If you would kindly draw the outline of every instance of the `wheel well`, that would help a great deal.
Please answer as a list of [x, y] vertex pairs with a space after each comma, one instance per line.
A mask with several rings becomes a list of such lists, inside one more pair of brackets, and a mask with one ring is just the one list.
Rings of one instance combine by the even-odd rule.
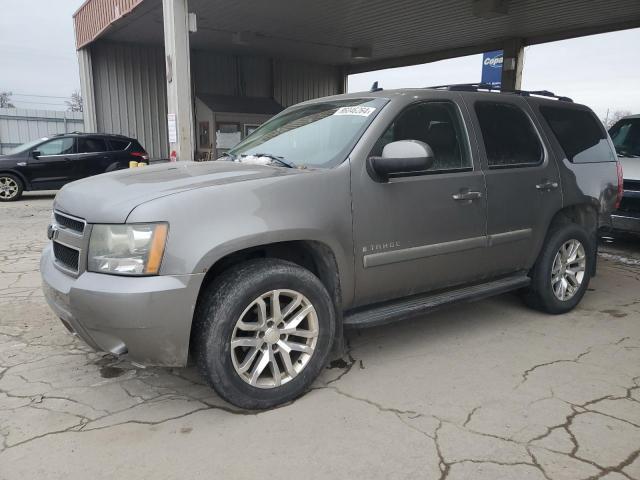
[[0, 175], [3, 174], [9, 174], [13, 175], [17, 177], [21, 180], [23, 187], [24, 190], [26, 190], [30, 187], [24, 176], [18, 172], [10, 170], [0, 170]]
[[[336, 343], [341, 342], [335, 348], [341, 348], [342, 336], [342, 299], [340, 281], [337, 263], [332, 250], [323, 243], [314, 241], [287, 241], [247, 248], [230, 254], [220, 259], [208, 269], [200, 289], [195, 312], [199, 311], [198, 306], [202, 300], [203, 294], [220, 275], [237, 265], [245, 261], [262, 258], [274, 258], [292, 262], [310, 271], [318, 277], [327, 290], [334, 304], [336, 315]], [[194, 345], [194, 334], [198, 327], [195, 317], [192, 323], [192, 328], [190, 344], [190, 353], [194, 353], [192, 349]]]
[[584, 204], [567, 206], [556, 213], [551, 222], [549, 230], [552, 230], [554, 226], [569, 223], [574, 223], [580, 225], [588, 232], [595, 235], [598, 225], [598, 214], [594, 207]]
[[566, 207], [556, 213], [551, 222], [547, 234], [547, 238], [556, 226], [572, 223], [582, 226], [592, 238], [594, 258], [592, 265], [591, 275], [595, 276], [597, 272], [597, 261], [596, 261], [598, 246], [598, 212], [594, 207], [586, 204], [579, 204]]

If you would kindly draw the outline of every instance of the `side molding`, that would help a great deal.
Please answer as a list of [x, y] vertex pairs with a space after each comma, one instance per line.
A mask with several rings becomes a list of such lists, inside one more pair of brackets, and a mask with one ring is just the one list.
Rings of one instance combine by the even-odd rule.
[[485, 236], [473, 237], [454, 241], [395, 250], [384, 252], [372, 253], [363, 257], [363, 264], [364, 268], [368, 268], [414, 260], [422, 258], [459, 252], [479, 248], [483, 248], [528, 239], [532, 234], [532, 228], [527, 228]]

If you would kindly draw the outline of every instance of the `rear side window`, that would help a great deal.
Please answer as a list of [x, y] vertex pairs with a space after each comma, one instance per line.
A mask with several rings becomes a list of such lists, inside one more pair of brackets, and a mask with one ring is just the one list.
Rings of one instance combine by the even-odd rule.
[[608, 141], [603, 127], [590, 111], [573, 108], [546, 106], [541, 106], [540, 112], [549, 125], [569, 161], [576, 163], [583, 163], [607, 161], [615, 160]]
[[100, 138], [86, 138], [82, 137], [77, 139], [78, 143], [77, 153], [86, 153], [103, 152], [108, 151], [105, 140]]
[[495, 168], [519, 167], [536, 165], [542, 162], [543, 156], [543, 149], [538, 136], [531, 121], [521, 109], [510, 104], [487, 102], [476, 102], [475, 108], [483, 138], [489, 167]]
[[126, 149], [131, 142], [127, 140], [118, 140], [110, 139], [109, 141], [111, 148], [111, 150], [116, 151], [121, 151]]
[[145, 152], [145, 150], [138, 141], [134, 140], [131, 143], [131, 150], [135, 152]]

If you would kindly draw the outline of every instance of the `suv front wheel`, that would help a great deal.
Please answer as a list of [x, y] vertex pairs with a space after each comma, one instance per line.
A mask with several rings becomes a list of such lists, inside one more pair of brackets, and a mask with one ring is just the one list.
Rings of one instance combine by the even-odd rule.
[[10, 174], [4, 173], [0, 173], [0, 201], [14, 201], [19, 199], [22, 195], [23, 189], [24, 187], [22, 181], [17, 176]]
[[532, 307], [553, 314], [560, 314], [572, 310], [581, 300], [588, 286], [595, 259], [593, 242], [585, 229], [576, 224], [564, 224], [553, 228], [548, 236], [538, 259], [531, 273], [532, 282], [525, 295], [525, 302]]
[[306, 391], [328, 361], [335, 333], [335, 314], [332, 301], [320, 280], [309, 271], [293, 263], [271, 259], [263, 259], [244, 263], [225, 273], [205, 291], [196, 318], [197, 363], [202, 374], [221, 397], [239, 407], [250, 409], [265, 409], [293, 400]]

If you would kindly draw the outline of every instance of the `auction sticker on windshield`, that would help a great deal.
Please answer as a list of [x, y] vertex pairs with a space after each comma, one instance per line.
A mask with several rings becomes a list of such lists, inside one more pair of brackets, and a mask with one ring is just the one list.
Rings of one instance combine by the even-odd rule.
[[367, 117], [375, 111], [376, 107], [360, 106], [346, 106], [338, 109], [333, 115], [354, 115]]

